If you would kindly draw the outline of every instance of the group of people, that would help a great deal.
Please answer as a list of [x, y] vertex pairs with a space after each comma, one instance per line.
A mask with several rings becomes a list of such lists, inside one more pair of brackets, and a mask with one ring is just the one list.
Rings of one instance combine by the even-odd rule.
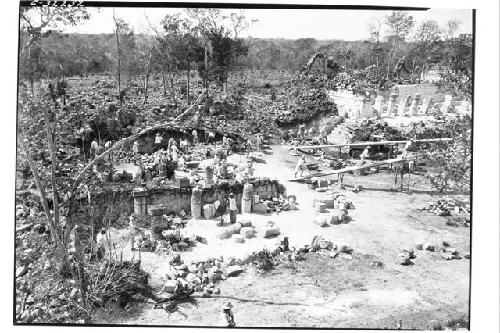
[[[95, 158], [99, 156], [106, 151], [112, 147], [114, 143], [112, 140], [109, 140], [104, 143], [104, 145], [101, 145], [98, 140], [94, 139], [91, 143], [90, 150], [90, 156], [91, 158]], [[105, 157], [106, 160], [112, 161], [113, 159], [113, 154], [111, 153], [106, 156]]]

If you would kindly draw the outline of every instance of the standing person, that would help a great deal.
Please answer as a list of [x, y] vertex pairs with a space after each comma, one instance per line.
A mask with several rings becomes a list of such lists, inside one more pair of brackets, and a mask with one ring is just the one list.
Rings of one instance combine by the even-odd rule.
[[262, 148], [262, 137], [260, 133], [256, 135], [256, 142], [257, 150], [261, 150]]
[[133, 151], [136, 156], [139, 154], [139, 145], [138, 141], [134, 141], [133, 146]]
[[192, 133], [193, 139], [193, 145], [194, 145], [198, 144], [199, 140], [198, 139], [198, 133], [196, 129], [193, 129]]
[[215, 133], [211, 131], [209, 131], [208, 136], [208, 143], [212, 143], [215, 142]]
[[300, 177], [302, 177], [304, 169], [305, 169], [305, 155], [302, 155], [297, 164], [295, 170], [294, 177], [297, 178], [297, 173], [301, 172], [300, 173]]
[[188, 151], [189, 141], [188, 143], [187, 139], [182, 139], [184, 140], [181, 140], [179, 144], [180, 148], [180, 149], [183, 153], [187, 153]]
[[163, 138], [159, 132], [158, 132], [155, 137], [154, 146], [155, 146], [155, 150], [157, 150], [161, 148], [161, 143], [162, 145]]
[[171, 148], [171, 155], [172, 159], [174, 162], [178, 160], [178, 150], [177, 146], [174, 140], [174, 143]]
[[172, 153], [172, 148], [175, 144], [175, 140], [172, 138], [171, 137], [168, 141], [167, 152], [167, 154], [171, 155]]
[[413, 143], [413, 139], [410, 139], [405, 145], [403, 149], [402, 158], [405, 159], [407, 158], [409, 151], [409, 150]]
[[221, 313], [221, 319], [220, 326], [227, 327], [235, 327], [234, 316], [232, 309], [233, 305], [229, 302], [225, 303], [223, 303]]
[[102, 228], [100, 232], [96, 235], [97, 253], [97, 258], [101, 259], [102, 258], [104, 257], [106, 249], [106, 239], [107, 237], [105, 228]]
[[371, 148], [371, 146], [367, 146], [364, 150], [360, 156], [361, 162], [360, 162], [361, 164], [359, 165], [363, 165], [365, 164], [365, 160], [369, 155], [369, 151]]
[[305, 138], [306, 129], [304, 124], [301, 124], [299, 127], [298, 138], [302, 139], [306, 139]]
[[94, 139], [91, 143], [91, 155], [95, 158], [97, 155], [97, 149], [99, 145], [97, 141], [95, 140]]
[[327, 134], [325, 128], [323, 128], [325, 127], [321, 128], [320, 135], [320, 143], [323, 144], [327, 144], [328, 142], [327, 138]]
[[230, 193], [229, 197], [229, 201], [230, 219], [230, 223], [232, 224], [236, 223], [236, 218], [238, 211], [237, 205], [234, 193]]
[[[109, 140], [105, 143], [104, 147], [106, 151], [112, 147], [113, 145], [113, 141]], [[107, 157], [107, 158], [111, 163], [113, 160], [113, 154], [111, 153], [109, 153]]]
[[325, 161], [325, 151], [323, 150], [320, 151], [319, 161], [322, 163], [326, 162]]

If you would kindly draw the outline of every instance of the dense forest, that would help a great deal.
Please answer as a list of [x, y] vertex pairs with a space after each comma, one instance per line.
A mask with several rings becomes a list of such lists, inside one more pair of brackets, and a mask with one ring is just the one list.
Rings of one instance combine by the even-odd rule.
[[[171, 77], [197, 73], [206, 82], [217, 82], [221, 89], [233, 73], [260, 70], [275, 70], [292, 73], [299, 71], [315, 53], [320, 53], [333, 61], [344, 71], [359, 71], [369, 68], [374, 70], [376, 79], [388, 79], [394, 71], [404, 72], [414, 77], [425, 77], [426, 72], [436, 65], [441, 68], [444, 81], [454, 86], [465, 85], [456, 89], [471, 89], [472, 39], [470, 35], [456, 33], [461, 23], [453, 19], [447, 22], [446, 27], [440, 27], [436, 21], [425, 21], [416, 27], [413, 17], [403, 12], [394, 12], [386, 17], [385, 22], [377, 21], [369, 25], [369, 37], [363, 41], [317, 40], [313, 38], [289, 39], [239, 38], [239, 33], [252, 24], [243, 11], [226, 16], [219, 12], [214, 16], [206, 15], [203, 11], [186, 10], [186, 16], [166, 15], [159, 27], [150, 26], [151, 34], [136, 34], [128, 23], [118, 17], [114, 18], [115, 30], [113, 34], [67, 34], [47, 26], [37, 30], [21, 29], [21, 80], [31, 83], [40, 79], [48, 79], [100, 73], [116, 74], [119, 84], [126, 84], [137, 77], [144, 81], [151, 75], [162, 75], [164, 82], [173, 82]], [[30, 22], [25, 15], [23, 22]]]

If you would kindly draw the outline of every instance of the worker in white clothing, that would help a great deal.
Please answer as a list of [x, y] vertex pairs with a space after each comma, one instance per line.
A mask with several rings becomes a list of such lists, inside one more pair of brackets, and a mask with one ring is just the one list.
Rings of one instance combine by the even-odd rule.
[[159, 150], [161, 147], [163, 140], [163, 138], [159, 132], [157, 133], [156, 134], [154, 144], [156, 150]]
[[199, 144], [198, 143], [198, 133], [196, 129], [193, 129], [192, 133], [193, 139], [193, 145]]
[[234, 316], [232, 309], [233, 305], [229, 302], [225, 303], [223, 303], [221, 311], [220, 320], [220, 326], [227, 327], [235, 327]]
[[367, 146], [364, 150], [360, 156], [361, 161], [360, 164], [360, 165], [364, 165], [365, 164], [365, 160], [369, 155], [369, 151], [371, 148], [371, 146]]
[[98, 258], [103, 258], [106, 251], [107, 240], [106, 229], [104, 228], [102, 228], [100, 232], [96, 235], [97, 255]]
[[303, 172], [305, 169], [306, 168], [305, 163], [305, 157], [306, 156], [302, 155], [297, 164], [295, 170], [294, 177], [296, 178], [298, 173], [300, 172], [300, 177], [302, 177]]
[[409, 150], [413, 143], [413, 139], [410, 139], [405, 145], [403, 149], [402, 158], [405, 159], [407, 158], [409, 151]]
[[236, 201], [234, 193], [230, 193], [229, 197], [229, 201], [230, 219], [230, 223], [232, 224], [236, 223], [236, 216], [238, 212], [237, 204]]

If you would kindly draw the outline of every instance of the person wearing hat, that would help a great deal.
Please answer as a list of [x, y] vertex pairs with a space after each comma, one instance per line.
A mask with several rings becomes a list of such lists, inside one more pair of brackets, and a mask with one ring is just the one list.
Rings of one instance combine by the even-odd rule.
[[360, 156], [361, 161], [360, 165], [364, 165], [365, 164], [365, 160], [369, 155], [369, 151], [371, 148], [371, 146], [367, 146], [364, 150]]
[[233, 312], [232, 311], [233, 306], [230, 302], [226, 302], [222, 304], [221, 315], [221, 326], [226, 327], [235, 327], [234, 316]]
[[238, 212], [237, 204], [236, 201], [234, 193], [230, 193], [229, 198], [229, 202], [230, 218], [230, 222], [231, 224], [236, 223], [236, 216]]

